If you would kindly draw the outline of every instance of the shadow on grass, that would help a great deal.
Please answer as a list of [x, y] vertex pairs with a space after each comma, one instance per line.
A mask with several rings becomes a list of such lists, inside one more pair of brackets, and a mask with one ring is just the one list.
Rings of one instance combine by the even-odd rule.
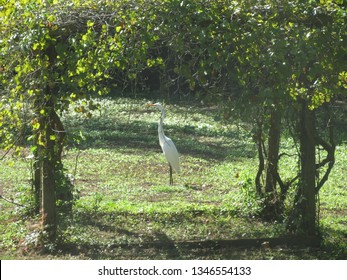
[[[295, 236], [281, 236], [270, 238], [253, 238], [217, 239], [209, 240], [204, 239], [198, 240], [174, 240], [167, 235], [163, 230], [157, 228], [150, 231], [142, 231], [138, 228], [130, 229], [123, 226], [121, 222], [115, 225], [110, 225], [109, 220], [118, 218], [119, 214], [105, 214], [104, 217], [92, 215], [85, 213], [80, 213], [81, 215], [74, 222], [75, 226], [85, 228], [94, 228], [95, 238], [84, 240], [79, 240], [74, 242], [67, 240], [60, 242], [58, 246], [59, 254], [63, 257], [73, 255], [83, 258], [96, 259], [318, 259], [333, 259], [343, 257], [343, 252], [333, 254], [330, 247], [322, 248], [320, 238], [306, 238]], [[145, 223], [149, 223], [148, 218], [144, 218]], [[187, 217], [183, 217], [180, 223]], [[180, 221], [171, 221], [173, 223]], [[122, 235], [124, 238], [119, 239]]]
[[325, 259], [335, 259], [346, 260], [347, 258], [347, 235], [345, 230], [339, 229], [333, 229], [329, 227], [325, 227], [322, 229], [323, 237], [323, 242], [322, 247], [326, 253]]
[[[217, 240], [205, 240], [177, 241], [170, 239], [164, 232], [157, 231], [152, 234], [158, 240], [154, 241], [150, 241], [126, 243], [111, 243], [107, 244], [92, 242], [64, 243], [59, 245], [60, 253], [68, 255], [82, 255], [87, 258], [96, 260], [101, 259], [178, 259], [276, 259], [334, 259], [325, 252], [320, 249], [320, 240], [316, 239], [313, 240], [296, 237], [261, 238], [245, 239]], [[136, 233], [126, 231], [128, 235], [134, 236]]]
[[[165, 132], [168, 137], [172, 138], [179, 152], [179, 153], [195, 157], [206, 159], [223, 160], [227, 157], [240, 158], [245, 157], [250, 158], [255, 156], [255, 150], [253, 144], [243, 140], [241, 136], [234, 132], [230, 131], [222, 133], [212, 132], [190, 126], [166, 125]], [[136, 121], [129, 123], [119, 123], [114, 125], [96, 120], [91, 120], [73, 128], [72, 134], [77, 134], [82, 130], [86, 139], [78, 145], [79, 149], [95, 148], [112, 149], [119, 149], [126, 148], [149, 151], [149, 150], [161, 152], [157, 132], [157, 124], [143, 121]], [[68, 145], [73, 146], [72, 141]]]

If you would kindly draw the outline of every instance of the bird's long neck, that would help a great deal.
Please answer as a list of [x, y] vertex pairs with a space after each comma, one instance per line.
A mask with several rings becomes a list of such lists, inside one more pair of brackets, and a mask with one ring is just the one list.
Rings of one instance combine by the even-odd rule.
[[160, 118], [158, 122], [158, 133], [160, 142], [164, 141], [165, 133], [164, 135], [163, 124], [163, 120], [165, 116], [165, 112], [166, 111], [162, 110], [162, 113]]
[[164, 134], [163, 125], [163, 119], [161, 116], [158, 122], [158, 133], [161, 134], [161, 133]]

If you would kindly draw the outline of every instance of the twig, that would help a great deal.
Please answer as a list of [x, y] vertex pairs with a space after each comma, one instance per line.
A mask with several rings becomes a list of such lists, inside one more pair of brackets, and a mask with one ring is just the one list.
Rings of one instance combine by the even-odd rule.
[[78, 159], [80, 155], [81, 151], [79, 149], [78, 151], [75, 159], [75, 163], [74, 174], [73, 173], [74, 180], [76, 177], [77, 171]]
[[7, 150], [2, 156], [0, 159], [1, 162], [14, 147], [15, 147], [16, 143], [20, 141], [23, 137], [23, 136], [24, 135], [20, 134], [11, 145]]
[[16, 206], [25, 207], [24, 205], [14, 202], [13, 199], [8, 199], [4, 197], [1, 195], [0, 194], [0, 199], [6, 200], [5, 201], [10, 203], [16, 205]]

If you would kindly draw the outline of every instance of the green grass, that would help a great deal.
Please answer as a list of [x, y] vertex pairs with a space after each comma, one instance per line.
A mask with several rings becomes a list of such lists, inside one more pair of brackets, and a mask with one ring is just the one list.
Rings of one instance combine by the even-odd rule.
[[[169, 186], [169, 167], [160, 149], [157, 136], [157, 122], [160, 112], [143, 106], [147, 100], [121, 98], [100, 100], [101, 110], [94, 113], [90, 120], [72, 111], [62, 117], [70, 136], [63, 160], [68, 173], [74, 175], [76, 203], [73, 207], [73, 215], [60, 214], [59, 242], [41, 254], [34, 250], [38, 232], [36, 218], [28, 218], [25, 208], [0, 200], [1, 213], [0, 237], [0, 259], [23, 258], [95, 259], [188, 259], [192, 258], [233, 259], [293, 259], [346, 258], [347, 215], [346, 182], [347, 144], [338, 147], [335, 167], [328, 182], [323, 188], [320, 195], [320, 217], [324, 243], [320, 249], [293, 248], [280, 246], [265, 250], [258, 248], [237, 248], [203, 247], [187, 245], [210, 240], [228, 240], [254, 238], [277, 237], [286, 234], [284, 227], [281, 223], [268, 223], [256, 218], [261, 207], [255, 198], [252, 184], [257, 164], [255, 147], [251, 139], [251, 133], [240, 127], [220, 122], [218, 108], [198, 107], [179, 103], [166, 105], [167, 116], [164, 122], [165, 133], [174, 141], [180, 153], [182, 172], [174, 175], [174, 186]], [[1, 163], [0, 186], [2, 195], [24, 205], [30, 205], [30, 161], [25, 157], [29, 154], [25, 150], [22, 157], [7, 156]], [[295, 167], [295, 158], [283, 158], [281, 165], [284, 177], [290, 178]], [[288, 153], [294, 153], [291, 141], [283, 139], [283, 145]]]

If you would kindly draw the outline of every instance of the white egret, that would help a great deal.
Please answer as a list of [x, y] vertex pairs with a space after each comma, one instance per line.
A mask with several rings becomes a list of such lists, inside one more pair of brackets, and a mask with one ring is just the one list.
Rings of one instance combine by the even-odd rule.
[[171, 139], [165, 136], [163, 129], [163, 120], [165, 116], [165, 111], [163, 107], [160, 103], [156, 103], [154, 104], [147, 104], [148, 106], [152, 106], [158, 108], [161, 112], [161, 116], [158, 122], [158, 130], [159, 142], [163, 152], [169, 164], [170, 170], [170, 185], [174, 184], [173, 183], [172, 173], [172, 169], [179, 174], [180, 170], [179, 155], [177, 149], [175, 145]]

